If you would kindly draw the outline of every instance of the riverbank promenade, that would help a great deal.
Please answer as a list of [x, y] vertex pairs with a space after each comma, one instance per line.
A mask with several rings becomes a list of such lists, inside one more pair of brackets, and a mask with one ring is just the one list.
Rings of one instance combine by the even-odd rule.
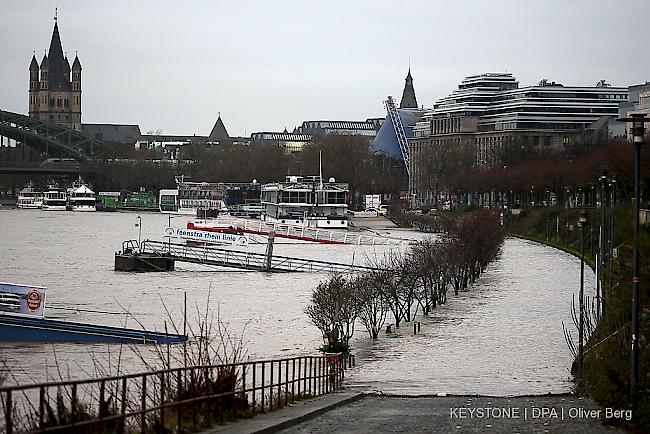
[[607, 409], [599, 407], [591, 400], [570, 395], [554, 395], [519, 397], [435, 396], [406, 397], [357, 393], [345, 391], [317, 399], [302, 402], [281, 410], [207, 431], [202, 434], [265, 433], [278, 432], [290, 434], [307, 433], [465, 433], [579, 433], [591, 434], [620, 433], [626, 432], [611, 423], [616, 419], [625, 419], [624, 409]]

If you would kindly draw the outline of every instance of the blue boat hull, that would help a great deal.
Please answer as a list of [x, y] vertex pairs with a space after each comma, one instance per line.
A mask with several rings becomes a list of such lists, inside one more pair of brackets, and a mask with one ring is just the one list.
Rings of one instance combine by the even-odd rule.
[[131, 329], [61, 321], [37, 318], [21, 317], [15, 317], [7, 315], [0, 315], [0, 341], [29, 342], [46, 342], [101, 343], [153, 344], [172, 344], [181, 343], [187, 340], [187, 336], [161, 333], [143, 330]]

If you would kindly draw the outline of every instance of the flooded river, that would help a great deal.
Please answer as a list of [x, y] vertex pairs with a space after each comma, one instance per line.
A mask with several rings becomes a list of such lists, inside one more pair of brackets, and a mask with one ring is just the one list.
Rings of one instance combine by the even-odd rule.
[[[172, 273], [123, 273], [113, 271], [113, 256], [124, 240], [143, 238], [160, 240], [169, 217], [158, 214], [142, 214], [142, 227], [136, 227], [136, 213], [82, 213], [0, 209], [0, 281], [47, 286], [48, 318], [162, 330], [183, 322], [183, 295], [187, 293], [189, 325], [196, 325], [198, 316], [220, 317], [234, 335], [242, 337], [250, 359], [314, 353], [322, 343], [320, 333], [303, 313], [312, 289], [327, 275], [303, 273], [281, 274], [226, 270], [179, 263]], [[505, 242], [502, 256], [470, 291], [450, 297], [447, 304], [422, 321], [422, 333], [414, 337], [405, 332], [398, 337], [382, 337], [377, 343], [368, 342], [360, 327], [353, 344], [360, 361], [359, 369], [349, 376], [354, 386], [400, 393], [439, 393], [523, 394], [567, 391], [571, 358], [562, 333], [562, 321], [570, 323], [571, 293], [578, 288], [579, 261], [568, 254], [520, 240], [510, 239]], [[41, 381], [48, 378], [94, 376], [93, 360], [113, 374], [118, 346], [104, 345], [0, 343], [0, 351], [13, 377], [20, 381]], [[389, 248], [381, 246], [347, 246], [277, 243], [274, 254], [343, 262], [364, 263], [368, 257], [382, 256]], [[140, 355], [124, 350], [121, 370], [138, 371], [145, 369], [140, 357], [147, 358], [154, 349], [140, 346]], [[420, 237], [415, 233], [393, 230], [395, 236]], [[171, 226], [183, 227], [188, 219], [174, 218]], [[249, 250], [263, 252], [265, 245], [250, 245]], [[587, 288], [593, 287], [593, 275], [589, 272]]]

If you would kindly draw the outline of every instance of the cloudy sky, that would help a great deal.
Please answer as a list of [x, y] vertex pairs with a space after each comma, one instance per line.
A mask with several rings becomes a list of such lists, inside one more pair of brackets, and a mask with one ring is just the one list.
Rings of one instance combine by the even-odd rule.
[[464, 76], [484, 72], [512, 72], [522, 85], [534, 84], [544, 77], [567, 85], [592, 85], [602, 78], [619, 87], [650, 81], [650, 24], [650, 0], [546, 0], [542, 1], [514, 0], [399, 1], [311, 0], [163, 1], [2, 0], [0, 7], [0, 109], [27, 113], [28, 65], [35, 50], [39, 63], [49, 45], [56, 6], [63, 47], [72, 61], [77, 51], [83, 66], [83, 123], [137, 123], [143, 132], [159, 129], [168, 134], [208, 134], [219, 112], [231, 136], [293, 128], [304, 120], [362, 120], [385, 115], [382, 102], [388, 94], [400, 98], [410, 58], [418, 104], [427, 106], [451, 92]]

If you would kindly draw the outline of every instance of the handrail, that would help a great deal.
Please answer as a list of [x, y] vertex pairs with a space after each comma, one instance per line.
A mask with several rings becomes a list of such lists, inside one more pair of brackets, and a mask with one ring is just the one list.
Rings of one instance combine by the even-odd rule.
[[[228, 217], [219, 217], [218, 221], [221, 226], [228, 226], [239, 231], [267, 234], [273, 231], [277, 237], [293, 238], [304, 240], [331, 243], [365, 245], [396, 245], [413, 242], [411, 240], [394, 237], [380, 236], [374, 235], [372, 236], [344, 231], [341, 232], [333, 230], [300, 226], [277, 222], [268, 222], [260, 220], [243, 219]], [[205, 229], [210, 230], [209, 225]], [[200, 228], [193, 228], [201, 230]]]
[[[181, 244], [151, 240], [144, 240], [141, 244], [140, 252], [168, 256], [176, 260], [195, 260], [204, 263], [215, 262], [215, 265], [232, 266], [240, 265], [249, 268], [265, 268], [266, 260], [266, 254], [226, 249], [210, 246], [189, 246], [185, 244]], [[272, 256], [271, 261], [271, 271], [298, 271], [307, 268], [311, 271], [367, 271], [374, 270], [374, 267], [363, 266], [309, 259], [279, 256]]]
[[212, 365], [177, 367], [137, 373], [86, 379], [0, 387], [0, 432], [11, 434], [15, 432], [66, 432], [73, 428], [92, 425], [103, 430], [125, 432], [125, 427], [145, 433], [147, 426], [158, 426], [161, 431], [174, 428], [181, 433], [184, 424], [197, 426], [197, 419], [202, 418], [204, 423], [224, 422], [224, 413], [241, 417], [282, 407], [303, 397], [322, 395], [341, 388], [345, 371], [355, 365], [354, 355], [325, 354], [317, 356], [302, 356]]

